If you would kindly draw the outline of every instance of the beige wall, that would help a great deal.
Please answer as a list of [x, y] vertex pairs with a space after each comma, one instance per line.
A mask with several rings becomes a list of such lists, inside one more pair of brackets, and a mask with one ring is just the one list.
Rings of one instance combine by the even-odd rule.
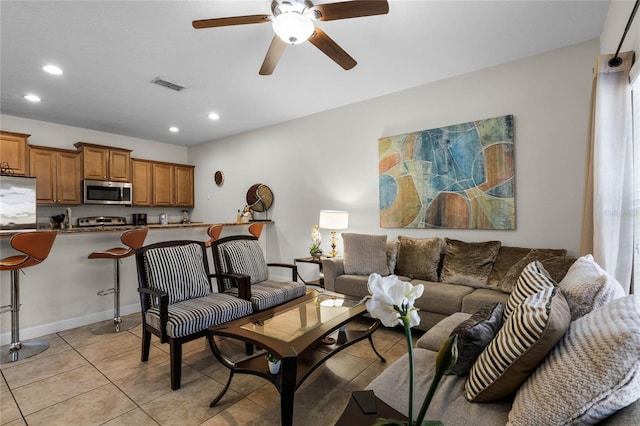
[[[269, 185], [275, 193], [275, 202], [270, 214], [277, 224], [267, 232], [270, 260], [289, 260], [307, 254], [312, 225], [317, 223], [320, 209], [348, 210], [350, 214], [349, 232], [387, 234], [390, 239], [402, 234], [417, 237], [439, 236], [474, 241], [497, 239], [505, 244], [532, 247], [565, 247], [574, 255], [578, 253], [585, 158], [593, 61], [599, 50], [598, 39], [510, 63], [447, 79], [378, 98], [190, 148], [189, 159], [196, 167], [196, 217], [208, 217], [215, 221], [230, 220], [245, 203], [245, 193], [251, 184], [261, 182]], [[516, 194], [517, 231], [381, 229], [379, 225], [378, 171], [377, 138], [455, 124], [513, 113], [515, 117]], [[217, 187], [211, 178], [216, 170], [223, 170], [227, 178], [223, 187]], [[323, 232], [324, 248], [328, 246], [329, 233]], [[313, 90], [309, 89], [309, 102], [313, 102]]]

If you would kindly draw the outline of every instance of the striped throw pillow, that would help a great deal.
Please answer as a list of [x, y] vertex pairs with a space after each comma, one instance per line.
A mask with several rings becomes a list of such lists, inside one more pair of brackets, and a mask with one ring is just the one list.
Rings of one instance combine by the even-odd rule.
[[164, 247], [147, 250], [144, 258], [145, 270], [149, 287], [157, 289], [168, 293], [170, 304], [193, 298], [202, 297], [211, 293], [211, 286], [204, 268], [203, 252], [201, 246], [197, 244], [188, 244], [182, 246]]
[[536, 260], [530, 263], [523, 269], [511, 294], [504, 308], [504, 314], [503, 321], [506, 321], [507, 319], [517, 306], [528, 297], [546, 288], [554, 288], [556, 284], [544, 268], [540, 262]]
[[496, 336], [480, 355], [473, 366], [465, 386], [467, 400], [474, 402], [488, 402], [498, 400], [515, 392], [562, 337], [568, 328], [570, 321], [569, 307], [564, 297], [557, 287], [550, 287], [542, 290], [528, 297], [514, 310]]
[[[251, 284], [253, 284], [267, 280], [269, 277], [269, 271], [261, 248], [257, 240], [241, 240], [232, 240], [218, 247], [223, 256], [222, 268], [224, 273], [232, 273], [249, 275], [251, 278]], [[225, 283], [225, 289], [230, 288]]]

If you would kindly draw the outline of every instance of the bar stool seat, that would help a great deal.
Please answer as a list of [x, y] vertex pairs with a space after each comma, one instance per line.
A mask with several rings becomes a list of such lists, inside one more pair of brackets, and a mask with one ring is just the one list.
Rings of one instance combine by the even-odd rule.
[[114, 294], [114, 319], [91, 330], [95, 334], [99, 334], [116, 333], [133, 328], [139, 324], [141, 320], [128, 319], [122, 320], [120, 316], [120, 259], [132, 256], [137, 248], [142, 247], [148, 231], [148, 229], [132, 229], [124, 232], [121, 236], [121, 241], [128, 247], [117, 247], [101, 251], [92, 252], [88, 257], [90, 259], [110, 259], [114, 261], [114, 287], [109, 289], [98, 292], [97, 295], [102, 296]]
[[0, 347], [0, 362], [4, 364], [28, 358], [44, 351], [50, 346], [47, 342], [21, 342], [19, 334], [20, 289], [19, 274], [22, 269], [37, 265], [47, 258], [57, 235], [56, 231], [44, 231], [42, 232], [31, 232], [16, 234], [11, 238], [10, 243], [12, 248], [25, 254], [23, 255], [14, 255], [0, 260], [0, 271], [11, 271], [11, 304], [0, 307], [1, 312], [11, 311], [12, 315], [11, 322], [11, 344]]

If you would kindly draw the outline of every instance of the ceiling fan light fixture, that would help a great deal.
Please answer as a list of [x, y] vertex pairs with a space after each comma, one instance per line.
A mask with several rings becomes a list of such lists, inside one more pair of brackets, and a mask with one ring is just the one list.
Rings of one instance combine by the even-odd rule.
[[315, 27], [311, 20], [300, 13], [294, 11], [280, 14], [273, 19], [272, 25], [275, 32], [283, 41], [289, 44], [299, 44], [304, 42], [313, 34]]

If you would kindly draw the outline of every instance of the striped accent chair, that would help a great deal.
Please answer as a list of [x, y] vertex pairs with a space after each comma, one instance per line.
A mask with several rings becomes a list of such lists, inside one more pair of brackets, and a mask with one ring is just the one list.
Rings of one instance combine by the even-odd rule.
[[[302, 283], [297, 282], [297, 267], [291, 264], [277, 263], [266, 263], [265, 258], [257, 238], [249, 235], [234, 235], [214, 241], [211, 246], [213, 259], [216, 271], [219, 276], [217, 280], [219, 292], [225, 294], [232, 295], [251, 302], [254, 311], [259, 311], [276, 306], [306, 294], [306, 286]], [[269, 267], [291, 268], [292, 277], [291, 281], [273, 280], [269, 278]], [[245, 282], [238, 287], [238, 280], [232, 280], [222, 277], [226, 274], [244, 276]]]
[[234, 320], [253, 313], [252, 303], [229, 294], [214, 292], [211, 280], [205, 246], [204, 242], [183, 240], [163, 242], [145, 246], [136, 250], [136, 260], [143, 325], [142, 353], [141, 358], [143, 362], [148, 361], [152, 334], [158, 336], [162, 343], [170, 343], [171, 389], [180, 389], [182, 350], [182, 344], [206, 335], [208, 327]]

